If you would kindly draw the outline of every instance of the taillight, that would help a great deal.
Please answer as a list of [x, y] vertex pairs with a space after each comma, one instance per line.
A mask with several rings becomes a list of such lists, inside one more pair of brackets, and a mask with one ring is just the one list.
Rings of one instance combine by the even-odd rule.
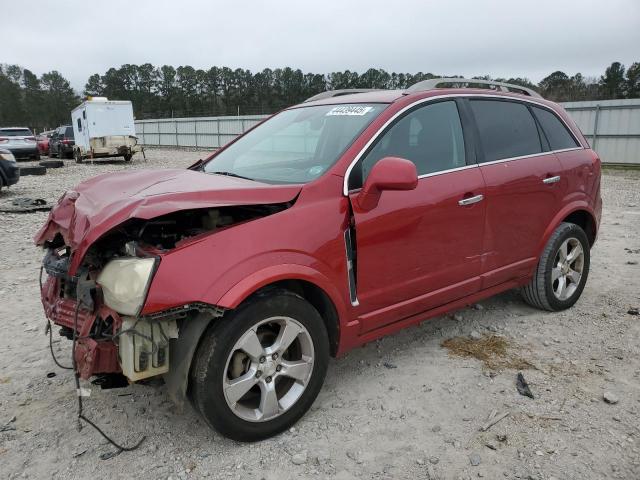
[[8, 137], [0, 137], [0, 143], [6, 143], [10, 140], [9, 139]]
[[72, 141], [68, 139], [63, 139], [62, 142], [64, 144], [68, 144]]
[[34, 142], [36, 141], [35, 137], [26, 137], [24, 140], [27, 142]]

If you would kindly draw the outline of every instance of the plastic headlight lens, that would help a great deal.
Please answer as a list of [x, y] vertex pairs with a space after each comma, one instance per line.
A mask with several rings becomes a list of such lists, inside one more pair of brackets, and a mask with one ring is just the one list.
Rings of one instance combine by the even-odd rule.
[[138, 314], [143, 305], [156, 260], [152, 258], [138, 258], [128, 257], [111, 260], [103, 269], [97, 279], [97, 284], [101, 285], [105, 304], [120, 314], [134, 316]]

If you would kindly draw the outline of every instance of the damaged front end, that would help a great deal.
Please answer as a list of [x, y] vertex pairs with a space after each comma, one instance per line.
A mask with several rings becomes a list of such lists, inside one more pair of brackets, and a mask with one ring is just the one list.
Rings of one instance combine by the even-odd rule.
[[[155, 274], [162, 265], [163, 256], [174, 250], [187, 247], [219, 231], [279, 212], [291, 206], [291, 202], [263, 205], [237, 205], [174, 211], [151, 219], [129, 218], [107, 232], [89, 246], [81, 259], [74, 257], [80, 253], [68, 244], [69, 232], [45, 226], [49, 238], [40, 241], [46, 252], [43, 262], [42, 301], [46, 317], [60, 328], [60, 334], [70, 339], [76, 337], [75, 360], [80, 377], [86, 380], [95, 375], [122, 374], [132, 382], [162, 374], [174, 384], [174, 399], [184, 397], [190, 361], [200, 335], [212, 319], [223, 315], [225, 309], [199, 302], [193, 302], [156, 312], [142, 313]], [[187, 341], [179, 345], [178, 338]]]

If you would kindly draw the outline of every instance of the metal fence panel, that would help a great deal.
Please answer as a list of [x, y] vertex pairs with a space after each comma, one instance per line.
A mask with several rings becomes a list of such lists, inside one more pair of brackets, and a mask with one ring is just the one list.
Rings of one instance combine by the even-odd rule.
[[599, 155], [604, 163], [615, 163], [640, 165], [640, 99], [621, 99], [619, 100], [607, 100], [576, 102], [569, 102], [562, 104], [565, 109], [577, 124], [594, 149]]
[[269, 116], [267, 115], [253, 115], [248, 116], [199, 117], [187, 118], [139, 120], [135, 122], [139, 143], [148, 146], [177, 146], [181, 147], [218, 148], [224, 145]]
[[[564, 103], [563, 106], [578, 125], [604, 163], [640, 164], [640, 99], [626, 99], [622, 100], [606, 100]], [[140, 120], [136, 121], [136, 131], [141, 144], [149, 146], [173, 146], [207, 148], [214, 149], [223, 146], [261, 121], [269, 115], [252, 115], [246, 116], [201, 117], [187, 118]]]

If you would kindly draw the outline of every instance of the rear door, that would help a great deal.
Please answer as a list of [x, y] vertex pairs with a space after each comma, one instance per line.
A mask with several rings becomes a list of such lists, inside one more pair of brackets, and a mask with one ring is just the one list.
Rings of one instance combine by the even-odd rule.
[[527, 275], [537, 260], [539, 243], [546, 228], [559, 210], [563, 196], [562, 167], [555, 154], [551, 152], [528, 103], [509, 99], [478, 97], [466, 100], [476, 123], [481, 152], [480, 159], [480, 168], [486, 184], [486, 223], [484, 231], [484, 249], [482, 267], [482, 289]]
[[382, 194], [378, 206], [369, 212], [354, 210], [356, 255], [355, 264], [357, 311], [363, 331], [368, 331], [422, 312], [476, 292], [480, 286], [480, 266], [485, 208], [483, 179], [474, 157], [471, 142], [466, 143], [457, 102], [452, 99], [420, 105], [400, 117], [379, 137], [352, 172], [350, 186], [352, 203], [359, 187], [377, 161], [386, 156], [401, 157], [415, 162], [419, 177], [417, 189], [410, 191], [387, 191]]

